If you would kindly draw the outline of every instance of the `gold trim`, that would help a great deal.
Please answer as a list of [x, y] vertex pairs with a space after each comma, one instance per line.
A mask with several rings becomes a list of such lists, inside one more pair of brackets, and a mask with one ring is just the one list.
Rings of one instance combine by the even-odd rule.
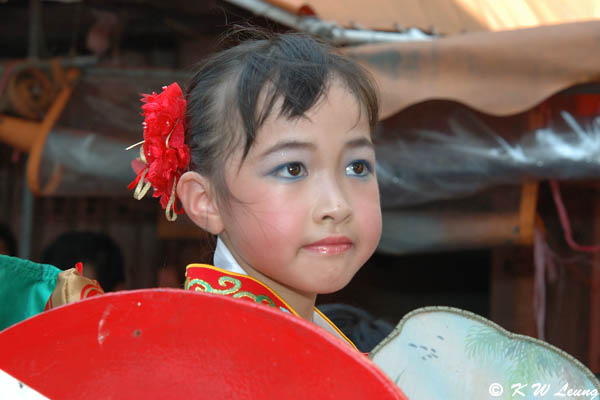
[[355, 349], [360, 352], [354, 343], [336, 326], [333, 322], [329, 320], [329, 318], [324, 315], [318, 308], [314, 307], [315, 312], [321, 316], [331, 327], [333, 327], [336, 332], [345, 340]]
[[140, 179], [137, 184], [135, 188], [133, 197], [137, 200], [141, 200], [147, 193], [151, 187], [151, 183], [149, 182], [144, 182], [145, 177], [149, 170], [147, 166], [145, 168]]
[[[206, 268], [230, 275], [249, 279], [262, 286], [269, 290], [272, 294], [288, 308], [292, 314], [300, 318], [302, 318], [293, 308], [272, 289], [268, 286], [262, 282], [248, 275], [238, 273], [230, 271], [214, 266], [206, 264], [189, 264], [186, 268], [186, 281], [187, 279], [187, 270], [190, 268]], [[314, 311], [320, 316], [347, 342], [355, 349], [359, 351], [355, 344], [332, 322], [316, 307], [313, 307]], [[319, 328], [323, 329], [322, 327]]]
[[206, 264], [191, 264], [186, 267], [186, 279], [187, 277], [187, 272], [188, 268], [192, 267], [192, 268], [196, 267], [205, 268], [211, 269], [226, 274], [249, 279], [262, 286], [267, 289], [293, 313], [297, 317], [301, 318], [299, 314], [283, 299], [272, 289], [268, 286], [260, 281], [250, 276], [222, 269], [221, 268]]
[[169, 200], [165, 208], [165, 214], [168, 221], [172, 222], [176, 220], [177, 218], [177, 213], [175, 212], [176, 190], [177, 178], [175, 178], [173, 183], [172, 190]]
[[144, 143], [145, 141], [146, 140], [141, 140], [143, 141], [140, 141], [125, 148], [126, 151], [130, 150]]

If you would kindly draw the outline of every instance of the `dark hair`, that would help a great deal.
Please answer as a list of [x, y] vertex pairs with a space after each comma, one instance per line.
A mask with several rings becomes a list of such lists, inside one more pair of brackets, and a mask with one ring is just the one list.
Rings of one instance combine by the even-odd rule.
[[[254, 142], [258, 131], [270, 114], [277, 100], [284, 100], [278, 115], [291, 119], [301, 117], [314, 106], [327, 91], [328, 86], [333, 78], [339, 79], [356, 98], [361, 106], [361, 112], [366, 112], [372, 133], [378, 118], [378, 99], [375, 87], [367, 72], [354, 62], [339, 53], [332, 47], [306, 34], [300, 33], [273, 34], [252, 29], [243, 29], [240, 34], [252, 37], [235, 46], [215, 54], [201, 64], [187, 86], [186, 141], [191, 151], [191, 168], [213, 181], [221, 198], [229, 192], [225, 183], [223, 164], [229, 151], [242, 144], [244, 150], [242, 160], [246, 157]], [[235, 134], [243, 129], [243, 135]]]
[[8, 253], [7, 255], [12, 256], [16, 256], [17, 252], [17, 243], [15, 237], [10, 229], [7, 225], [0, 224], [0, 241], [3, 241], [5, 243]]
[[77, 232], [73, 231], [64, 233], [57, 237], [44, 251], [42, 257], [42, 262], [53, 265], [64, 270], [74, 267], [77, 262], [90, 263], [95, 267], [96, 276], [99, 283], [105, 291], [110, 291], [114, 290], [117, 284], [125, 280], [123, 265], [123, 258], [121, 250], [114, 240], [106, 234], [97, 232]]

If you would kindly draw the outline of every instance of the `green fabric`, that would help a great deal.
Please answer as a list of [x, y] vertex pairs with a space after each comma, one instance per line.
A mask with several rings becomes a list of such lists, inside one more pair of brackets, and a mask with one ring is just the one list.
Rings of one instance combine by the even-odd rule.
[[58, 274], [61, 270], [51, 265], [35, 263], [31, 261], [9, 256], [0, 255], [0, 330], [39, 313], [43, 311], [50, 296], [55, 287]]

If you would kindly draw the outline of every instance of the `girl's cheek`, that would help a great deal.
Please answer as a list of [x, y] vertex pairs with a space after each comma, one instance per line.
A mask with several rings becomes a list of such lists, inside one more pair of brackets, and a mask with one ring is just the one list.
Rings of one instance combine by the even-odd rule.
[[290, 195], [283, 193], [273, 193], [275, 194], [265, 196], [258, 202], [254, 204], [254, 215], [257, 219], [257, 223], [262, 226], [267, 236], [273, 237], [273, 240], [290, 240], [289, 235], [302, 235], [301, 231], [304, 226], [304, 220], [306, 217], [304, 210], [308, 203], [299, 195]]
[[378, 186], [375, 184], [366, 189], [355, 191], [357, 201], [355, 203], [354, 212], [357, 219], [360, 223], [360, 228], [364, 234], [363, 236], [365, 241], [374, 249], [380, 240], [382, 225]]

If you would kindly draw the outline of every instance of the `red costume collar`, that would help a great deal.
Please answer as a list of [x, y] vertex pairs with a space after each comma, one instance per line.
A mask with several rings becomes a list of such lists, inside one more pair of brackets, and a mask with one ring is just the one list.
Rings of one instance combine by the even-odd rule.
[[[229, 271], [213, 266], [205, 264], [191, 264], [186, 267], [186, 272], [185, 289], [190, 290], [230, 296], [234, 298], [248, 300], [274, 307], [301, 318], [297, 312], [290, 306], [284, 300], [265, 284], [249, 276]], [[315, 318], [322, 321], [313, 321], [316, 325], [320, 326], [341, 339], [347, 342], [356, 349], [355, 345], [323, 314], [315, 307]]]
[[246, 299], [259, 303], [268, 305], [297, 316], [298, 315], [290, 306], [271, 289], [259, 281], [249, 276], [221, 269], [210, 265], [202, 264], [192, 264], [187, 266], [186, 271], [185, 289], [190, 290], [231, 296], [233, 298]]

